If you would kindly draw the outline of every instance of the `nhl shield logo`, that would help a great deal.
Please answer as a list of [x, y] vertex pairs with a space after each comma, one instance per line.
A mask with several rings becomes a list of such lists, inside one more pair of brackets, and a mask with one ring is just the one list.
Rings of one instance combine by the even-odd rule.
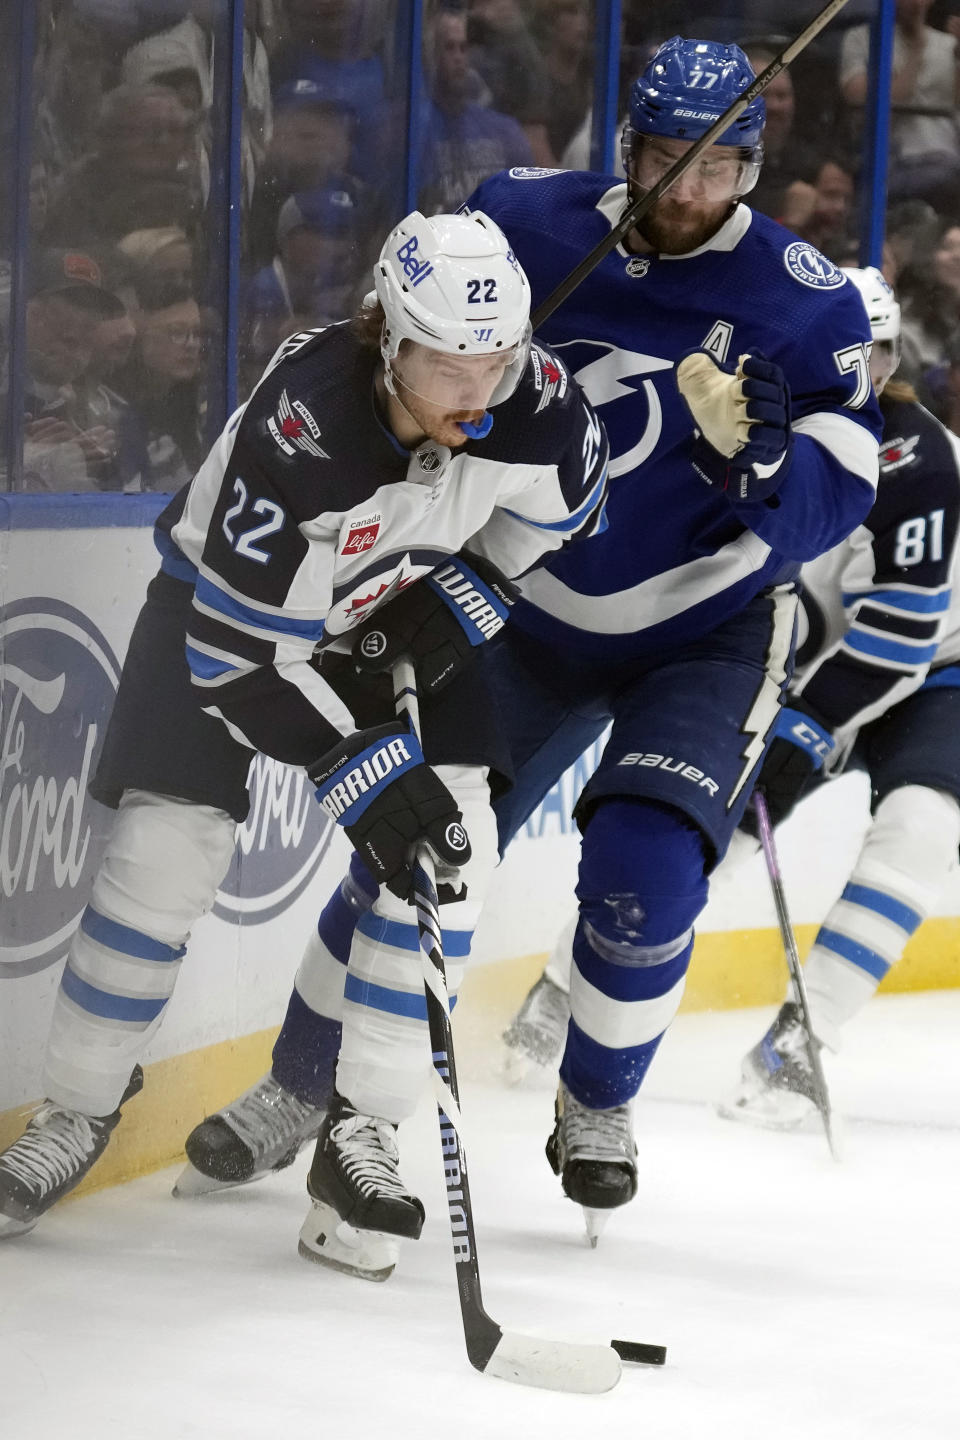
[[650, 261], [649, 257], [634, 256], [627, 263], [625, 267], [626, 274], [632, 278], [641, 278], [647, 274], [650, 268]]

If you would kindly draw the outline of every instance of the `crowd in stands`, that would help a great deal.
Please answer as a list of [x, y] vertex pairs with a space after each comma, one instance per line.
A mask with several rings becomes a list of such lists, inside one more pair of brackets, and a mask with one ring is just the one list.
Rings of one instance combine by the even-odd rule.
[[[49, 491], [174, 490], [191, 474], [209, 441], [208, 400], [224, 344], [222, 171], [228, 151], [229, 77], [215, 67], [230, 54], [229, 7], [223, 0], [38, 0], [29, 186], [29, 236], [22, 427], [24, 489]], [[589, 166], [595, 58], [593, 0], [425, 0], [422, 92], [412, 126], [408, 113], [409, 5], [405, 0], [245, 0], [242, 69], [239, 373], [242, 400], [281, 340], [296, 329], [345, 319], [362, 297], [380, 236], [405, 210], [409, 138], [416, 136], [417, 203], [427, 214], [455, 208], [485, 176], [511, 166]], [[945, 422], [960, 425], [960, 132], [957, 121], [960, 0], [896, 0], [888, 233], [884, 267], [904, 302], [904, 374]], [[867, 2], [855, 0], [841, 19], [767, 89], [766, 161], [750, 201], [842, 264], [855, 260], [863, 194], [862, 133], [869, 88]], [[769, 0], [716, 0], [708, 13], [693, 0], [623, 0], [620, 103], [653, 47], [673, 32], [741, 42], [759, 71], [809, 16]], [[12, 145], [7, 117], [0, 145]]]

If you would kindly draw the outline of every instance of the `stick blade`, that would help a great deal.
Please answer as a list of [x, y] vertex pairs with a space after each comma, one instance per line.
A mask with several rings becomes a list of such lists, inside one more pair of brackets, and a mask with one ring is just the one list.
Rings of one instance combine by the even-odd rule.
[[566, 1342], [541, 1338], [513, 1332], [504, 1332], [483, 1369], [484, 1373], [515, 1383], [545, 1389], [574, 1393], [593, 1394], [606, 1392], [617, 1384], [621, 1375], [621, 1359], [611, 1345]]

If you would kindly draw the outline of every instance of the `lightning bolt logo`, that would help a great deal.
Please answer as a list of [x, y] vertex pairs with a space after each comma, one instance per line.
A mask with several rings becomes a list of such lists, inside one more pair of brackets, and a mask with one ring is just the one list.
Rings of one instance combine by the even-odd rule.
[[740, 754], [745, 763], [727, 802], [727, 811], [732, 808], [763, 752], [766, 736], [779, 710], [781, 690], [786, 680], [798, 601], [792, 586], [776, 586], [771, 595], [773, 609], [771, 631], [764, 663], [765, 672], [750, 710], [740, 730], [747, 740]]

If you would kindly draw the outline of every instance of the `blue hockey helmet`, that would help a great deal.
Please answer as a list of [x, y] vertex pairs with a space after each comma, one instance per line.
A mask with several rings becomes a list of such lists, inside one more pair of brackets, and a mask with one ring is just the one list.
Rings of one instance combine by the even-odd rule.
[[[629, 161], [636, 140], [643, 136], [656, 136], [693, 142], [702, 136], [756, 78], [744, 52], [736, 45], [673, 37], [661, 45], [631, 89], [628, 121], [624, 129], [622, 145], [625, 170], [630, 173]], [[740, 148], [745, 162], [736, 193], [745, 194], [755, 185], [763, 155], [762, 136], [766, 112], [762, 96], [757, 96], [714, 143]]]

